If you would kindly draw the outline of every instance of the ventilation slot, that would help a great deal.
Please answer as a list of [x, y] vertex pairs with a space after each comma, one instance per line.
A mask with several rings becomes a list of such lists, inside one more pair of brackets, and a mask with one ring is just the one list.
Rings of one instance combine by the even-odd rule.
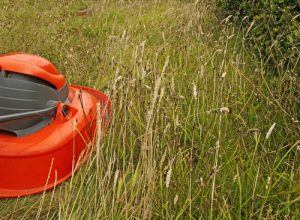
[[45, 80], [32, 76], [31, 76], [24, 74], [15, 72], [5, 71], [5, 77], [8, 78], [12, 78], [18, 80], [26, 81], [35, 83], [50, 87], [51, 88], [56, 90], [57, 88], [52, 84]]
[[14, 132], [9, 131], [0, 129], [0, 135], [7, 135], [8, 136], [17, 137], [17, 134]]

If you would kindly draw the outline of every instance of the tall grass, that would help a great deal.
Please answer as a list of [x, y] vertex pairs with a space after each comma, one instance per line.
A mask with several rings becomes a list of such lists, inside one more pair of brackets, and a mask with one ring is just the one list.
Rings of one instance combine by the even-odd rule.
[[243, 35], [231, 22], [230, 17], [220, 22], [214, 14], [215, 8], [214, 3], [208, 0], [188, 1], [171, 0], [163, 1], [77, 1], [12, 1], [3, 0], [0, 12], [1, 27], [0, 52], [21, 51], [39, 54], [53, 61], [71, 83], [85, 85], [105, 91], [113, 101], [113, 117], [111, 126], [105, 137], [95, 141], [96, 148], [90, 159], [69, 181], [42, 195], [0, 201], [0, 218], [9, 219], [216, 219], [299, 218], [299, 164], [300, 132], [297, 106], [284, 104], [289, 97], [280, 97], [275, 93], [283, 81], [267, 79], [263, 64], [244, 47]]

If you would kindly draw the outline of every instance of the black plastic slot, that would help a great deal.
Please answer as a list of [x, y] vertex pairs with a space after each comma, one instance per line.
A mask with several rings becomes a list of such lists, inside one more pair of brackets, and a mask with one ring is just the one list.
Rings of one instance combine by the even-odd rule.
[[16, 133], [11, 131], [4, 130], [0, 129], [0, 135], [7, 135], [8, 136], [17, 137]]
[[24, 74], [16, 72], [5, 71], [5, 77], [8, 78], [13, 78], [19, 80], [27, 81], [37, 83], [42, 85], [47, 86], [51, 88], [56, 90], [57, 88], [52, 84], [45, 80], [32, 76], [31, 76]]

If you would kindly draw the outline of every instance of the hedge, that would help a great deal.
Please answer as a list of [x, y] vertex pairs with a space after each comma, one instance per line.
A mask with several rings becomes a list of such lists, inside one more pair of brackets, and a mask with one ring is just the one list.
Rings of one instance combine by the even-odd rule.
[[261, 56], [267, 65], [277, 70], [284, 70], [299, 71], [300, 69], [298, 63], [300, 56], [300, 0], [217, 0], [219, 5], [221, 6], [228, 15], [234, 15], [243, 26], [246, 34], [245, 35], [246, 39], [256, 48], [257, 54]]

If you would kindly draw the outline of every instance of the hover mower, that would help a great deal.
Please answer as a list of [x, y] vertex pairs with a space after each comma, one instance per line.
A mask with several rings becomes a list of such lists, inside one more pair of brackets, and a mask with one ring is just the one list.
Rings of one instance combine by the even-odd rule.
[[15, 197], [39, 193], [58, 185], [70, 177], [90, 154], [92, 143], [95, 138], [96, 129], [106, 130], [111, 114], [111, 102], [105, 94], [89, 88], [79, 86], [69, 85], [53, 64], [46, 59], [32, 54], [13, 53], [0, 56], [0, 197]]

